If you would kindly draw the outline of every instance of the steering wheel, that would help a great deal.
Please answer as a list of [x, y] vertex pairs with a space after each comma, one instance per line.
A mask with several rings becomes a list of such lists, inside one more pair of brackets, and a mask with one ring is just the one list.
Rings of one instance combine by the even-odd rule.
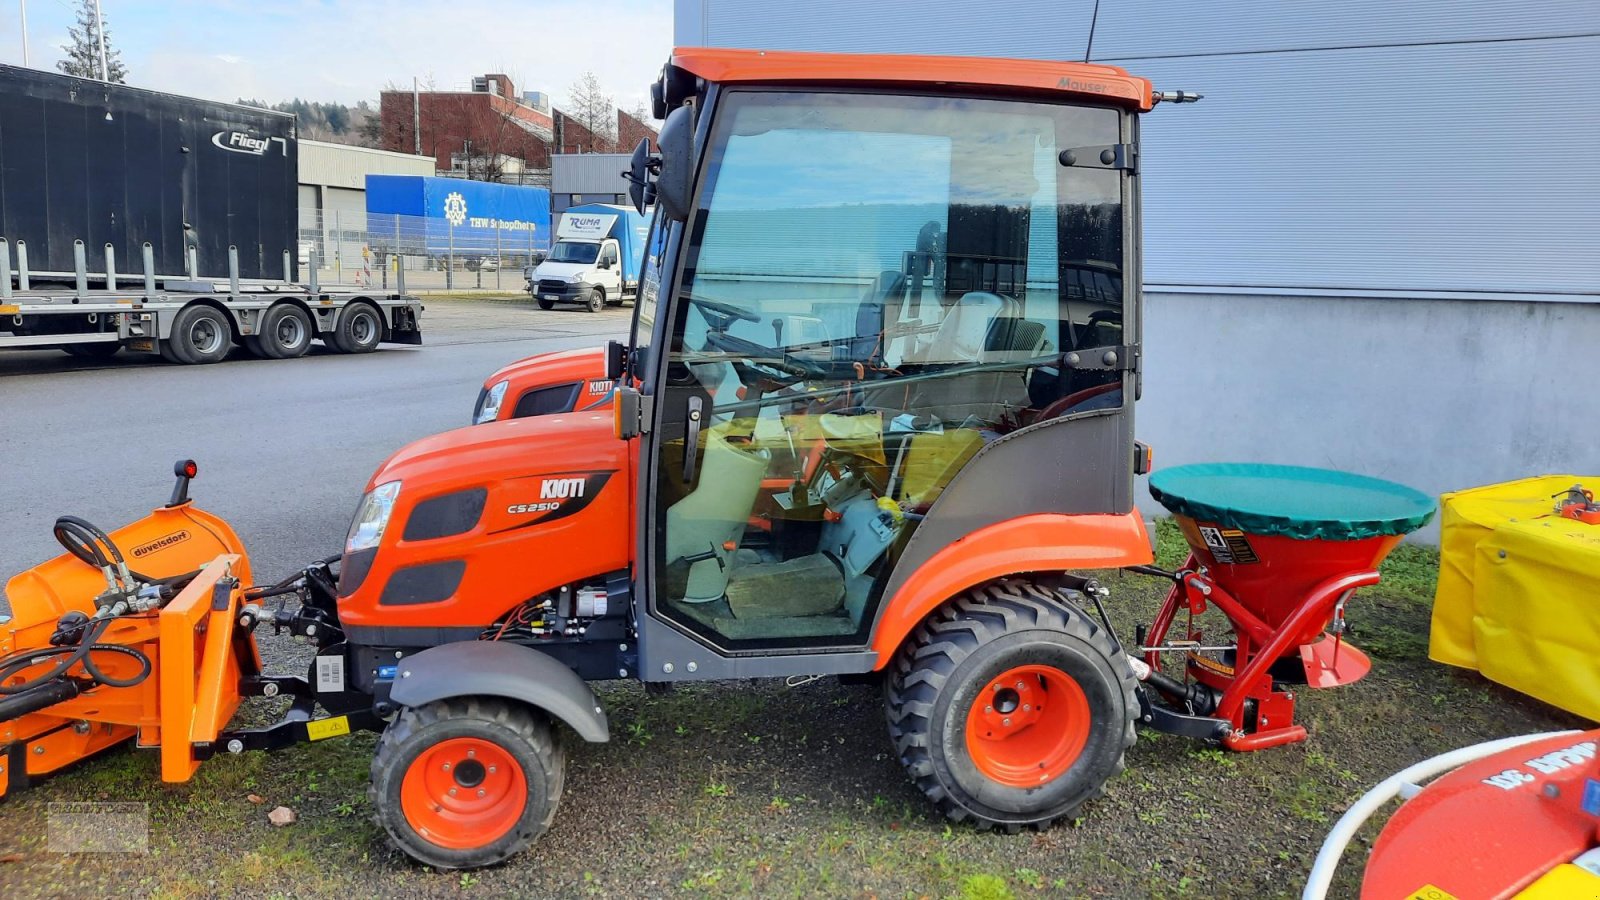
[[713, 332], [725, 331], [735, 321], [760, 322], [760, 317], [744, 309], [720, 302], [696, 296], [691, 294], [686, 299], [692, 305], [699, 307], [706, 316]]
[[714, 331], [706, 334], [706, 343], [718, 350], [746, 358], [737, 361], [736, 365], [750, 368], [769, 380], [785, 385], [801, 380], [826, 379], [830, 373], [828, 369], [809, 360], [789, 354], [781, 349], [769, 347], [734, 335]]

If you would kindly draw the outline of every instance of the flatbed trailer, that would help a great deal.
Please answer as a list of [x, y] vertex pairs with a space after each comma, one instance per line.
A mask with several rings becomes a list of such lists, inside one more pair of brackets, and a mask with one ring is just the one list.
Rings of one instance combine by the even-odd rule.
[[[78, 357], [105, 358], [122, 351], [157, 353], [173, 363], [201, 364], [221, 361], [237, 345], [262, 358], [294, 358], [308, 352], [314, 339], [339, 352], [358, 353], [374, 351], [382, 343], [421, 344], [421, 300], [404, 292], [403, 275], [395, 293], [345, 286], [321, 288], [314, 274], [309, 284], [255, 280], [158, 280], [152, 275], [122, 285], [113, 271], [94, 273], [94, 283], [81, 264], [71, 283], [52, 280], [36, 285], [25, 268], [14, 268], [6, 242], [0, 239], [0, 350], [57, 348]], [[237, 272], [237, 260], [230, 258], [230, 270]]]

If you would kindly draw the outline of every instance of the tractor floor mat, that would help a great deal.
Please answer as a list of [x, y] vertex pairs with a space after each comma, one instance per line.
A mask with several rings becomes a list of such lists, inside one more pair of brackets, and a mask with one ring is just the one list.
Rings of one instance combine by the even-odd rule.
[[728, 606], [735, 617], [742, 619], [760, 619], [825, 616], [841, 611], [845, 588], [843, 575], [838, 566], [822, 554], [813, 554], [779, 562], [735, 567], [730, 575], [726, 590]]
[[699, 622], [726, 638], [733, 640], [766, 639], [785, 639], [846, 636], [856, 633], [856, 623], [842, 610], [826, 615], [802, 616], [777, 616], [750, 619], [734, 617], [729, 610], [726, 599], [697, 604], [675, 604], [676, 608], [689, 618]]

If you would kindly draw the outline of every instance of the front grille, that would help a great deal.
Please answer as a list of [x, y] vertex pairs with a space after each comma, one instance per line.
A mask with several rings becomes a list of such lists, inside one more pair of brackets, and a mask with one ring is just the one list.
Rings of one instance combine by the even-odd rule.
[[540, 294], [549, 293], [562, 294], [568, 292], [569, 286], [566, 282], [545, 279], [541, 279], [538, 283], [538, 290]]

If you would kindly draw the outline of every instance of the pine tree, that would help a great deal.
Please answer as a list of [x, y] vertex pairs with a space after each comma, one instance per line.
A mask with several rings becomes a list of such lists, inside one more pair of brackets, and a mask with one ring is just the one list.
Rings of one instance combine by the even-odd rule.
[[[57, 68], [65, 74], [94, 79], [100, 79], [99, 37], [94, 8], [94, 0], [79, 0], [76, 25], [69, 29], [69, 43], [61, 46], [67, 58], [57, 62]], [[125, 83], [127, 73], [119, 52], [112, 48], [109, 26], [105, 33], [108, 81], [116, 83]]]

